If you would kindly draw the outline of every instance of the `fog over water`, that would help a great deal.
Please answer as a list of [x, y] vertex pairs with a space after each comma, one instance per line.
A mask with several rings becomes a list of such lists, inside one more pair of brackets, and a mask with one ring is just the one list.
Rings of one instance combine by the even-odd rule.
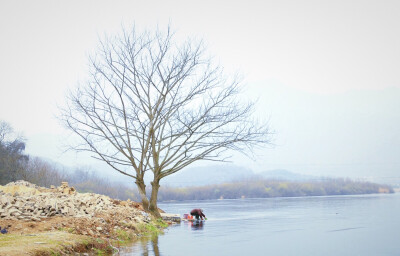
[[359, 0], [319, 1], [312, 0], [296, 1], [253, 1], [247, 2], [217, 1], [148, 1], [66, 1], [0, 1], [0, 28], [2, 35], [0, 42], [0, 67], [2, 71], [0, 78], [0, 119], [8, 122], [27, 137], [27, 153], [56, 161], [68, 166], [88, 165], [106, 175], [118, 177], [113, 171], [86, 155], [62, 152], [68, 133], [58, 123], [56, 105], [63, 105], [65, 92], [79, 82], [84, 82], [87, 75], [87, 57], [97, 45], [98, 39], [103, 33], [113, 34], [121, 30], [121, 24], [128, 26], [135, 23], [138, 28], [153, 28], [158, 24], [161, 28], [171, 24], [179, 40], [188, 37], [202, 38], [217, 61], [229, 72], [238, 71], [243, 74], [246, 89], [243, 96], [257, 101], [256, 117], [270, 120], [271, 128], [275, 131], [274, 146], [257, 150], [255, 160], [234, 154], [233, 163], [251, 169], [256, 172], [273, 169], [284, 169], [309, 175], [359, 177], [383, 181], [400, 179], [400, 78], [397, 73], [400, 63], [400, 3], [396, 1], [363, 1]]

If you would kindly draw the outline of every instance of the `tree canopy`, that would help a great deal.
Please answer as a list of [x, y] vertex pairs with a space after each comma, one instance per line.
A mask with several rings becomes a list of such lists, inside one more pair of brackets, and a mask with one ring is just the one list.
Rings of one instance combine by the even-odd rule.
[[[62, 121], [71, 131], [79, 136], [82, 143], [73, 146], [76, 151], [90, 151], [95, 158], [102, 160], [117, 171], [134, 179], [138, 187], [144, 207], [157, 216], [157, 196], [159, 185], [161, 179], [176, 172], [197, 161], [203, 160], [222, 161], [226, 159], [225, 151], [234, 150], [249, 154], [255, 146], [270, 143], [270, 132], [267, 123], [258, 123], [252, 117], [254, 103], [241, 100], [241, 83], [237, 76], [226, 75], [221, 66], [214, 64], [212, 58], [207, 57], [204, 45], [201, 41], [190, 40], [180, 43], [174, 40], [174, 35], [169, 28], [164, 32], [160, 30], [139, 32], [134, 28], [112, 37], [107, 37], [100, 42], [100, 46], [90, 60], [90, 79], [68, 95], [68, 106], [62, 110]], [[153, 172], [152, 191], [150, 201], [146, 194], [144, 179], [144, 174], [149, 171]]]
[[0, 120], [0, 184], [5, 184], [9, 182], [14, 181], [19, 177], [24, 169], [24, 165], [28, 160], [28, 156], [24, 154], [25, 147], [25, 143], [22, 137], [15, 134], [13, 128], [9, 124], [5, 122]]

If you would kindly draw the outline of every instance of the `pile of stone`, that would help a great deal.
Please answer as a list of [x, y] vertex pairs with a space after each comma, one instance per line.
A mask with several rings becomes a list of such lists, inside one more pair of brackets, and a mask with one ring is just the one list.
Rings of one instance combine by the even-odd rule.
[[67, 182], [62, 182], [61, 186], [48, 188], [39, 187], [26, 181], [16, 181], [0, 188], [0, 218], [4, 219], [28, 221], [38, 221], [55, 216], [82, 217], [93, 217], [98, 214], [122, 211], [129, 216], [135, 216], [137, 222], [143, 221], [148, 222], [147, 216], [143, 214], [141, 210], [137, 209], [138, 205], [130, 201], [125, 201], [113, 200], [107, 196], [90, 193], [77, 193], [73, 187], [69, 187]]

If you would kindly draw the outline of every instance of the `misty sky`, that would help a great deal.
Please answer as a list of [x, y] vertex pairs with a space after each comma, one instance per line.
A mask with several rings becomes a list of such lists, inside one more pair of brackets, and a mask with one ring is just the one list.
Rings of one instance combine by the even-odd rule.
[[370, 177], [400, 177], [400, 1], [322, 1], [98, 1], [0, 1], [0, 119], [8, 122], [27, 137], [27, 152], [72, 166], [82, 164], [96, 164], [94, 160], [72, 154], [62, 154], [62, 144], [67, 133], [55, 118], [58, 114], [57, 105], [64, 105], [64, 96], [67, 90], [84, 81], [87, 74], [87, 57], [96, 47], [98, 40], [104, 33], [111, 34], [119, 32], [122, 24], [128, 26], [134, 23], [140, 28], [166, 27], [170, 23], [179, 38], [193, 37], [204, 39], [210, 52], [228, 72], [239, 71], [244, 75], [247, 88], [245, 96], [258, 100], [256, 116], [270, 120], [271, 128], [275, 131], [274, 146], [257, 151], [256, 161], [235, 155], [234, 163], [259, 171], [280, 168], [302, 173], [329, 176]]

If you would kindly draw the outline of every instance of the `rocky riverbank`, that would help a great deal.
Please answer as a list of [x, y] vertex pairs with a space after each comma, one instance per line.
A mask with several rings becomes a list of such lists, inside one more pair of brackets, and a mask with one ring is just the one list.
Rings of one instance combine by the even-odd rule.
[[[160, 229], [164, 224], [151, 219], [143, 210], [141, 204], [129, 200], [125, 201], [115, 200], [107, 196], [90, 193], [79, 193], [64, 181], [61, 186], [48, 188], [40, 187], [25, 181], [16, 181], [0, 187], [0, 227], [5, 228], [8, 234], [0, 235], [0, 255], [7, 252], [7, 245], [11, 249], [15, 250], [15, 244], [7, 242], [5, 237], [14, 236], [17, 241], [19, 236], [33, 236], [50, 232], [57, 232], [58, 238], [62, 232], [72, 236], [76, 235], [78, 240], [82, 239], [93, 247], [93, 243], [86, 241], [104, 241], [110, 248], [114, 247], [115, 242], [131, 239], [144, 233], [158, 225]], [[37, 252], [43, 251], [52, 243], [43, 241], [42, 248], [36, 248], [39, 243], [32, 247]], [[56, 250], [63, 250], [62, 243]], [[81, 243], [77, 242], [74, 247], [80, 247]]]

